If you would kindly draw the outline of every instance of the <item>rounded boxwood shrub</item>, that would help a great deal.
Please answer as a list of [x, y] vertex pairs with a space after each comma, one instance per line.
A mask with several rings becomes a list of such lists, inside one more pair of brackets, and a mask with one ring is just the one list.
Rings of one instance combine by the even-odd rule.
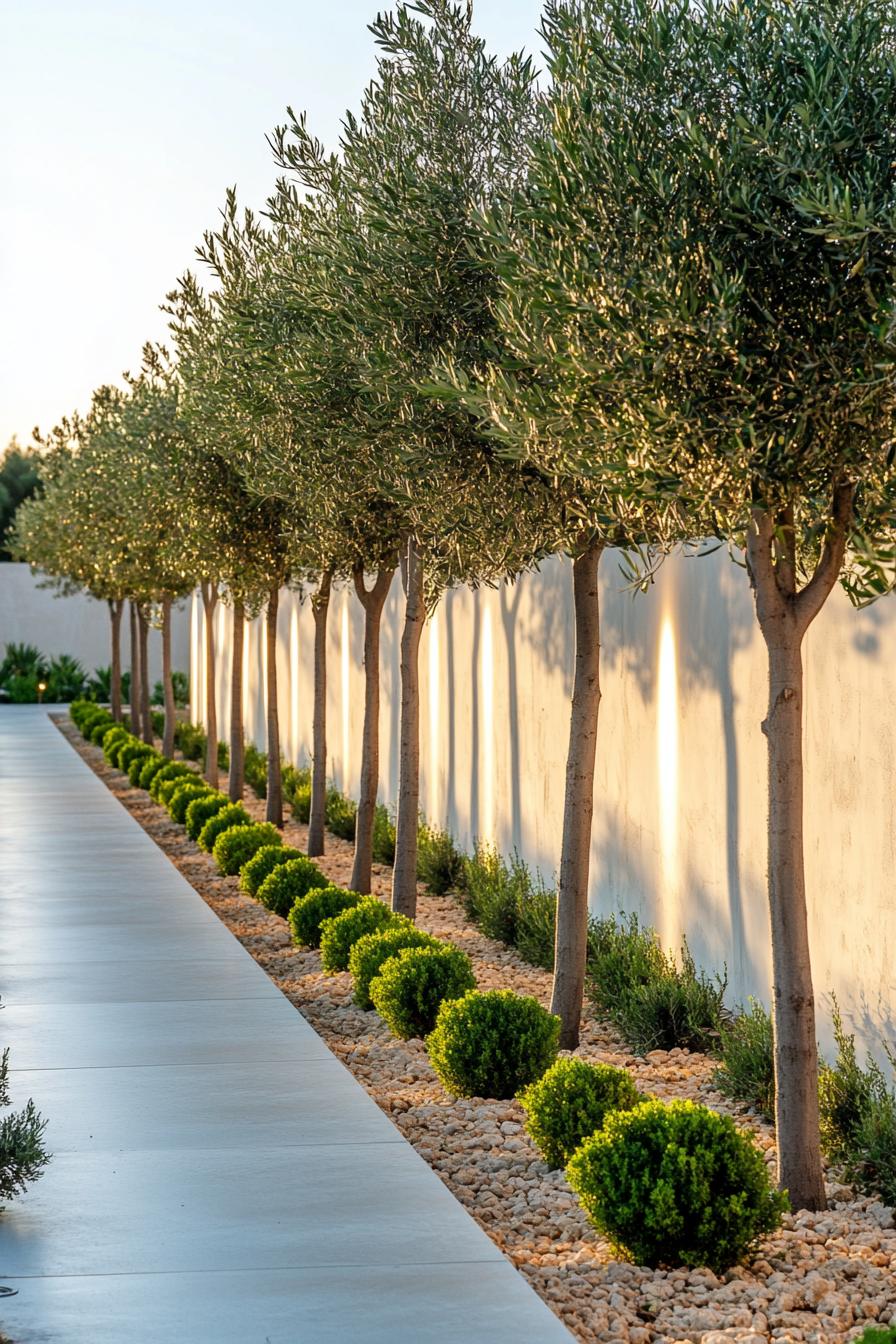
[[212, 853], [217, 838], [228, 830], [235, 826], [249, 826], [253, 824], [252, 819], [241, 803], [236, 804], [228, 803], [207, 820], [200, 831], [197, 840], [199, 847], [207, 852]]
[[560, 1021], [532, 997], [518, 995], [509, 990], [474, 991], [460, 998], [446, 1001], [440, 1009], [434, 1029], [426, 1041], [430, 1061], [441, 1082], [452, 1095], [507, 1099], [542, 1076], [555, 1060], [559, 1043]]
[[314, 889], [329, 886], [329, 880], [307, 856], [303, 855], [275, 867], [259, 886], [256, 897], [265, 908], [285, 919], [296, 902]]
[[185, 825], [186, 811], [189, 803], [199, 797], [203, 797], [215, 792], [205, 781], [198, 778], [178, 778], [175, 782], [175, 786], [168, 797], [167, 808], [172, 820], [181, 825]]
[[243, 866], [263, 847], [276, 846], [283, 843], [280, 834], [276, 827], [270, 823], [253, 823], [249, 825], [238, 825], [229, 829], [218, 835], [212, 850], [213, 856], [221, 873], [227, 876], [233, 876], [239, 874]]
[[88, 736], [88, 740], [94, 745], [101, 746], [105, 734], [109, 728], [115, 726], [114, 720], [111, 715], [104, 714], [103, 718], [98, 718], [90, 729]]
[[331, 974], [348, 970], [351, 949], [361, 937], [397, 923], [410, 923], [401, 916], [397, 916], [384, 904], [375, 897], [367, 895], [354, 907], [322, 923], [320, 944], [323, 968], [326, 973]]
[[737, 1129], [732, 1119], [690, 1101], [647, 1101], [629, 1111], [618, 1111], [607, 1115], [603, 1129], [584, 1141], [567, 1166], [567, 1177], [595, 1227], [638, 1265], [702, 1267], [721, 1273], [740, 1261], [762, 1236], [775, 1230], [788, 1203], [786, 1195], [773, 1190], [762, 1154], [747, 1135]]
[[151, 798], [157, 802], [161, 801], [159, 791], [162, 784], [167, 780], [173, 780], [179, 777], [190, 775], [194, 773], [186, 763], [168, 760], [162, 769], [154, 774], [149, 790]]
[[374, 1007], [370, 994], [370, 987], [384, 963], [404, 948], [435, 946], [438, 941], [431, 935], [419, 929], [409, 920], [391, 923], [379, 931], [363, 935], [352, 947], [349, 957], [349, 969], [353, 978], [353, 996], [356, 1003], [367, 1011]]
[[264, 844], [240, 869], [240, 887], [251, 897], [256, 897], [261, 884], [277, 866], [296, 858], [305, 857], [300, 849], [285, 845], [278, 839], [278, 843]]
[[145, 790], [149, 790], [155, 775], [169, 763], [168, 758], [153, 749], [150, 754], [144, 758], [143, 766], [140, 771], [138, 782], [139, 787]]
[[439, 1009], [444, 1001], [458, 998], [477, 986], [470, 958], [462, 950], [446, 941], [430, 947], [404, 948], [384, 963], [370, 985], [370, 996], [375, 1008], [395, 1036], [404, 1039], [428, 1036], [434, 1028]]
[[130, 738], [130, 733], [124, 726], [118, 723], [114, 723], [111, 727], [107, 728], [102, 737], [102, 745], [103, 753], [107, 761], [111, 763], [111, 752], [114, 745]]
[[520, 1093], [519, 1099], [526, 1114], [526, 1129], [551, 1168], [563, 1168], [584, 1140], [602, 1128], [607, 1115], [616, 1110], [630, 1110], [645, 1100], [629, 1074], [623, 1069], [599, 1063], [593, 1064], [577, 1058], [563, 1058], [556, 1061], [539, 1080]]
[[154, 749], [136, 738], [120, 746], [117, 753], [117, 765], [120, 770], [128, 772], [131, 764], [136, 758], [145, 759], [155, 754]]
[[320, 927], [323, 922], [355, 907], [362, 899], [358, 893], [332, 885], [312, 889], [308, 894], [297, 900], [289, 911], [288, 918], [293, 940], [298, 945], [315, 948], [320, 946]]
[[[145, 770], [155, 762], [156, 754], [150, 749], [130, 754], [130, 756], [126, 771], [130, 784], [134, 787], [143, 787], [141, 783]], [[164, 762], [164, 757], [158, 757], [160, 764]], [[119, 769], [125, 770], [124, 766], [120, 764]]]
[[126, 769], [121, 763], [121, 753], [134, 746], [143, 745], [140, 740], [126, 730], [123, 734], [113, 739], [108, 747], [103, 750], [110, 764], [119, 769]]
[[197, 840], [206, 822], [224, 808], [231, 805], [227, 795], [219, 791], [213, 791], [208, 794], [199, 797], [188, 803], [185, 815], [185, 824], [187, 833], [192, 840]]

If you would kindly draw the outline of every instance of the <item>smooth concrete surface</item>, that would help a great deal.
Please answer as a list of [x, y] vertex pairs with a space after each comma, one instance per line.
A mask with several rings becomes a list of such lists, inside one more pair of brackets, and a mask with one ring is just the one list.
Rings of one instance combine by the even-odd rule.
[[[767, 763], [762, 723], [767, 711], [767, 659], [745, 571], [722, 550], [704, 557], [670, 557], [645, 593], [632, 592], [615, 552], [607, 551], [600, 566], [602, 696], [597, 750], [590, 897], [594, 913], [631, 912], [657, 928], [666, 947], [677, 950], [685, 936], [699, 966], [727, 976], [729, 1004], [743, 1003], [750, 994], [770, 1003], [771, 965], [766, 879]], [[513, 584], [447, 591], [426, 624], [421, 644], [421, 810], [469, 850], [477, 838], [493, 842], [507, 857], [515, 851], [551, 884], [559, 865], [575, 640], [570, 562], [555, 556]], [[804, 651], [806, 874], [819, 1037], [831, 1057], [830, 993], [835, 993], [847, 1027], [888, 1066], [882, 1045], [896, 1042], [896, 904], [891, 897], [896, 855], [896, 715], [896, 595], [857, 612], [838, 587], [807, 634]], [[333, 590], [328, 623], [328, 771], [340, 788], [358, 797], [363, 708], [363, 612], [350, 584]], [[278, 704], [283, 751], [292, 759], [307, 764], [311, 750], [314, 627], [308, 594], [283, 591], [278, 612]], [[401, 580], [396, 576], [384, 610], [381, 634], [381, 736], [379, 798], [391, 807], [397, 799], [400, 704], [399, 650], [404, 608]], [[264, 747], [266, 650], [263, 617], [247, 627], [243, 680], [245, 720], [258, 745]], [[232, 611], [221, 604], [215, 618], [218, 724], [223, 736], [228, 724]], [[204, 617], [197, 597], [191, 623], [193, 717], [204, 714]]]
[[10, 1047], [13, 1104], [32, 1098], [49, 1120], [47, 1143], [55, 1156], [43, 1177], [0, 1216], [0, 1282], [18, 1289], [17, 1296], [0, 1300], [0, 1328], [17, 1344], [404, 1344], [561, 1344], [569, 1334], [348, 1072], [65, 741], [41, 709], [0, 707], [0, 1045]]

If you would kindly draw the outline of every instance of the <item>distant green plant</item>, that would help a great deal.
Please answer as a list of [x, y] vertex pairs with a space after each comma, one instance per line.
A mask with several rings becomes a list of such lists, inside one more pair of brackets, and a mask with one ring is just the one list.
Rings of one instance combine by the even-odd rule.
[[321, 949], [322, 965], [325, 973], [332, 974], [349, 969], [349, 959], [352, 948], [359, 939], [365, 935], [403, 921], [403, 917], [395, 916], [385, 904], [373, 896], [368, 896], [352, 909], [321, 923]]
[[353, 995], [356, 1005], [370, 1011], [373, 1007], [370, 991], [371, 984], [385, 962], [404, 948], [434, 946], [438, 942], [433, 936], [416, 927], [409, 919], [391, 922], [381, 929], [364, 935], [355, 942], [349, 954], [349, 969], [353, 978]]
[[204, 729], [199, 725], [184, 720], [177, 723], [175, 730], [175, 744], [186, 759], [193, 760], [198, 762], [204, 759], [207, 739]]
[[418, 846], [417, 869], [418, 877], [433, 894], [441, 895], [457, 887], [462, 878], [464, 870], [463, 856], [457, 851], [453, 840], [447, 831], [421, 821], [418, 831]]
[[722, 1023], [720, 1045], [721, 1063], [713, 1075], [713, 1084], [725, 1097], [751, 1105], [767, 1120], [774, 1121], [774, 1055], [772, 1022], [769, 1014], [760, 1002], [750, 998], [748, 1011], [738, 1013], [730, 1021]]
[[689, 1101], [647, 1101], [631, 1110], [610, 1112], [602, 1129], [583, 1142], [569, 1162], [566, 1176], [596, 1228], [618, 1251], [639, 1265], [697, 1268], [705, 1265], [717, 1273], [725, 1272], [751, 1252], [760, 1238], [776, 1230], [788, 1205], [787, 1195], [772, 1189], [763, 1155], [746, 1134], [738, 1131], [731, 1118]]
[[276, 915], [286, 919], [295, 902], [316, 888], [326, 887], [330, 882], [308, 856], [302, 856], [275, 867], [258, 888], [257, 898], [262, 905]]
[[459, 948], [448, 942], [440, 942], [433, 946], [404, 948], [384, 962], [370, 986], [370, 997], [374, 1007], [394, 1035], [402, 1039], [425, 1038], [433, 1031], [442, 1002], [460, 997], [477, 986], [470, 958]]
[[478, 1096], [499, 1099], [511, 1098], [541, 1077], [555, 1060], [558, 1050], [560, 1021], [532, 997], [518, 995], [509, 990], [473, 991], [460, 998], [446, 1001], [441, 1006], [434, 1029], [427, 1039], [427, 1050], [431, 1064], [447, 1091], [457, 1097]]
[[354, 841], [355, 835], [356, 813], [357, 809], [356, 804], [337, 789], [331, 787], [326, 793], [325, 815], [327, 827], [336, 835], [348, 841]]
[[267, 795], [267, 755], [259, 750], [253, 743], [249, 742], [245, 744], [244, 757], [244, 777], [246, 782], [253, 790], [259, 798], [264, 799]]
[[563, 1168], [586, 1138], [601, 1129], [607, 1116], [616, 1110], [630, 1110], [645, 1099], [626, 1070], [599, 1063], [590, 1063], [577, 1058], [560, 1058], [538, 1080], [520, 1093], [519, 1100], [526, 1114], [526, 1128], [550, 1168]]
[[386, 865], [392, 865], [395, 857], [395, 823], [389, 811], [384, 804], [377, 804], [375, 809], [372, 838], [372, 857], [374, 862]]
[[55, 703], [66, 703], [82, 695], [87, 687], [88, 679], [85, 669], [77, 659], [67, 654], [60, 654], [50, 659], [47, 667], [46, 688], [42, 695], [44, 701]]
[[284, 798], [291, 807], [295, 819], [304, 824], [308, 824], [310, 817], [311, 789], [311, 777], [310, 770], [305, 767], [288, 767], [289, 774], [284, 774], [283, 788]]
[[219, 834], [214, 844], [212, 852], [219, 870], [224, 876], [235, 876], [239, 874], [246, 863], [261, 849], [282, 843], [282, 838], [276, 827], [269, 823], [254, 823], [249, 825], [239, 825]]
[[297, 945], [315, 948], [320, 946], [321, 924], [358, 905], [362, 898], [358, 893], [333, 885], [313, 889], [295, 901], [288, 914], [288, 918], [293, 940]]
[[[182, 671], [174, 670], [171, 677], [176, 709], [185, 709], [189, 703], [190, 690], [188, 674]], [[153, 687], [152, 698], [154, 704], [164, 704], [164, 689], [162, 681], [157, 681]]]
[[209, 853], [213, 851], [217, 839], [232, 827], [247, 827], [252, 825], [252, 818], [241, 804], [229, 804], [211, 815], [203, 826], [197, 837], [197, 843], [201, 849]]
[[251, 897], [256, 897], [261, 884], [276, 867], [293, 859], [305, 857], [300, 850], [280, 843], [266, 845], [260, 848], [243, 866], [240, 871], [240, 887]]

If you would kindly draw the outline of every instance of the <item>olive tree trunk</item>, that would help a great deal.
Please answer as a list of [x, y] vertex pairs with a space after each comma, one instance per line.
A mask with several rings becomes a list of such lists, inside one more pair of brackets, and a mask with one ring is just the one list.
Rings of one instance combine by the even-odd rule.
[[279, 584], [275, 584], [269, 591], [265, 622], [267, 655], [266, 666], [267, 793], [265, 819], [279, 827], [283, 826], [282, 776], [280, 750], [277, 661], [277, 638], [279, 599]]
[[162, 751], [165, 756], [173, 756], [175, 745], [176, 709], [173, 685], [171, 648], [172, 636], [171, 623], [172, 599], [166, 595], [162, 602], [162, 676], [164, 703], [164, 730]]
[[362, 566], [356, 566], [353, 571], [354, 585], [365, 614], [364, 647], [365, 696], [359, 797], [356, 824], [354, 859], [350, 885], [352, 890], [367, 894], [371, 891], [373, 834], [379, 775], [380, 645], [381, 616], [395, 571], [394, 565], [379, 568], [373, 587], [367, 590]]
[[133, 736], [140, 736], [142, 690], [141, 681], [139, 621], [137, 611], [137, 604], [133, 598], [129, 602], [130, 650], [129, 726]]
[[154, 745], [154, 735], [152, 723], [148, 655], [149, 618], [144, 607], [141, 604], [138, 608], [138, 619], [141, 677], [139, 711], [140, 733], [143, 741], [150, 745]]
[[307, 843], [307, 854], [313, 857], [323, 855], [325, 845], [327, 731], [326, 699], [327, 695], [327, 671], [326, 648], [328, 615], [333, 571], [327, 569], [321, 575], [317, 590], [312, 599], [315, 635], [314, 640], [314, 681], [311, 797]]
[[200, 586], [204, 614], [205, 636], [205, 692], [206, 712], [205, 716], [206, 744], [204, 771], [206, 779], [212, 787], [217, 788], [219, 777], [215, 669], [214, 615], [218, 597], [217, 584], [203, 580]]
[[233, 619], [229, 758], [229, 798], [235, 802], [242, 800], [244, 789], [244, 740], [243, 717], [243, 657], [245, 614], [244, 605], [241, 600], [234, 600]]
[[604, 543], [592, 540], [573, 560], [575, 639], [575, 666], [567, 763], [559, 883], [557, 899], [554, 968], [551, 1009], [561, 1020], [560, 1048], [575, 1049], [578, 1045], [584, 995], [588, 934], [588, 900], [595, 764], [600, 700], [600, 634], [599, 565]]
[[422, 560], [416, 541], [412, 539], [408, 545], [406, 569], [406, 607], [400, 654], [401, 698], [399, 749], [399, 790], [392, 892], [392, 909], [413, 918], [416, 913], [417, 885], [417, 856], [419, 813], [419, 647], [426, 615], [425, 609]]
[[122, 722], [122, 694], [121, 687], [122, 673], [121, 650], [121, 627], [124, 604], [124, 600], [116, 599], [108, 602], [110, 614], [111, 636], [110, 704], [111, 713], [115, 722]]
[[768, 890], [772, 947], [776, 1120], [779, 1186], [787, 1191], [794, 1209], [820, 1210], [826, 1206], [820, 1146], [816, 1028], [804, 868], [802, 727], [803, 715], [802, 641], [811, 622], [821, 610], [840, 574], [852, 511], [853, 487], [841, 485], [834, 494], [832, 521], [816, 571], [801, 591], [797, 589], [796, 549], [792, 511], [784, 510], [776, 517], [755, 509], [747, 546], [747, 559], [759, 626], [767, 648], [769, 677], [768, 713], [762, 725], [768, 743]]

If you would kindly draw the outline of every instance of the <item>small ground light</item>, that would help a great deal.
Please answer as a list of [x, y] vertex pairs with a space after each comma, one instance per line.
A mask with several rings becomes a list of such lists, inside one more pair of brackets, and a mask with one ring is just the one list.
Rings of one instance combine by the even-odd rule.
[[38, 699], [38, 704], [42, 703], [43, 695], [47, 688], [47, 682], [41, 681], [37, 683]]

